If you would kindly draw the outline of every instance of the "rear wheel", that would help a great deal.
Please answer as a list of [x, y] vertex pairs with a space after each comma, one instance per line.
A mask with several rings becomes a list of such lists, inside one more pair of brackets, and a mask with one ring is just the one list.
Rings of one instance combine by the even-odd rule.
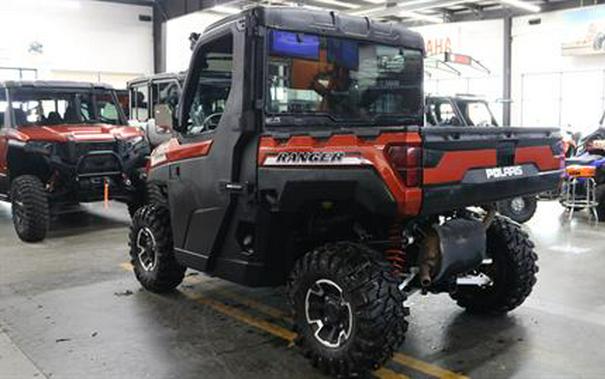
[[502, 217], [497, 217], [487, 231], [487, 254], [492, 260], [491, 264], [481, 266], [474, 274], [484, 274], [492, 280], [492, 284], [484, 287], [472, 286], [460, 286], [451, 296], [462, 307], [472, 312], [481, 313], [504, 313], [512, 310], [521, 305], [531, 292], [536, 282], [536, 276], [538, 269], [536, 262], [538, 258], [534, 250], [534, 245], [525, 231], [518, 225]]
[[177, 262], [175, 257], [168, 209], [152, 206], [144, 206], [137, 211], [133, 218], [129, 239], [131, 263], [136, 277], [143, 287], [153, 292], [160, 293], [171, 291], [182, 282], [186, 269]]
[[43, 184], [39, 178], [29, 175], [25, 175], [15, 178], [11, 186], [12, 216], [14, 227], [17, 234], [22, 241], [29, 242], [38, 242], [43, 240], [46, 236], [49, 224], [49, 207], [47, 194]]
[[535, 214], [537, 207], [537, 198], [534, 196], [528, 196], [526, 197], [518, 197], [498, 202], [498, 210], [502, 215], [506, 216], [519, 223], [524, 223], [530, 220]]
[[288, 294], [294, 312], [296, 329], [299, 335], [298, 342], [307, 358], [326, 374], [344, 377], [361, 375], [382, 365], [388, 360], [403, 341], [408, 325], [405, 319], [408, 312], [404, 306], [405, 294], [398, 289], [398, 283], [389, 264], [380, 254], [361, 245], [345, 242], [326, 245], [308, 253], [297, 262], [288, 282]]

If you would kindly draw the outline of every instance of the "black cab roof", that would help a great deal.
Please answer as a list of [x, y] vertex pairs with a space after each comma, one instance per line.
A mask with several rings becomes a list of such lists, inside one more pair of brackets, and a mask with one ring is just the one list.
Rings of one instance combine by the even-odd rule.
[[138, 77], [127, 82], [127, 87], [130, 87], [132, 85], [147, 82], [163, 80], [175, 79], [180, 82], [184, 81], [187, 73], [185, 70], [181, 72], [168, 72], [149, 75]]
[[478, 101], [487, 102], [487, 101], [484, 97], [476, 95], [468, 94], [445, 95], [430, 95], [430, 94], [426, 96], [427, 100], [432, 99], [454, 100], [471, 101]]
[[66, 89], [70, 88], [75, 89], [102, 89], [111, 90], [115, 89], [111, 85], [103, 83], [82, 82], [76, 81], [60, 81], [50, 80], [46, 81], [42, 80], [20, 80], [16, 81], [0, 81], [0, 88], [28, 88], [26, 87], [45, 89]]
[[277, 29], [345, 37], [355, 39], [370, 40], [380, 43], [402, 46], [424, 51], [425, 47], [423, 38], [419, 33], [409, 30], [400, 23], [379, 21], [366, 17], [355, 16], [327, 10], [317, 10], [299, 7], [281, 7], [275, 6], [269, 7], [257, 6], [223, 19], [209, 26], [203, 33], [208, 33], [242, 18], [250, 15], [256, 18], [259, 25]]

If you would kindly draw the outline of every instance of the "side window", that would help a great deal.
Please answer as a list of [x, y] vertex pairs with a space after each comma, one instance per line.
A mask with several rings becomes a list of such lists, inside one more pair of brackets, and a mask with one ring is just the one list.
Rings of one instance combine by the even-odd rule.
[[6, 96], [6, 92], [4, 88], [0, 88], [0, 129], [4, 128], [5, 122], [5, 116], [8, 108], [8, 104]]
[[97, 95], [96, 100], [97, 104], [98, 118], [103, 122], [111, 124], [119, 124], [120, 122], [118, 106], [115, 103], [111, 95], [101, 94], [103, 95]]
[[453, 106], [448, 102], [444, 102], [436, 105], [435, 112], [436, 117], [439, 125], [452, 126], [456, 126], [461, 124], [455, 114]]
[[147, 121], [149, 113], [149, 90], [146, 82], [145, 83], [137, 86], [134, 86], [131, 90], [130, 96], [131, 100], [131, 117], [139, 121]]
[[436, 122], [434, 116], [434, 111], [435, 105], [432, 103], [427, 103], [425, 106], [425, 119], [427, 124], [431, 126], [436, 126]]
[[209, 43], [204, 47], [202, 59], [199, 63], [201, 66], [197, 80], [197, 85], [194, 97], [188, 112], [188, 116], [187, 134], [197, 134], [214, 130], [218, 127], [223, 114], [232, 85], [233, 35], [227, 35]]
[[179, 101], [180, 93], [178, 82], [174, 81], [168, 81], [154, 84], [154, 106], [160, 104], [164, 104], [168, 106], [174, 114]]

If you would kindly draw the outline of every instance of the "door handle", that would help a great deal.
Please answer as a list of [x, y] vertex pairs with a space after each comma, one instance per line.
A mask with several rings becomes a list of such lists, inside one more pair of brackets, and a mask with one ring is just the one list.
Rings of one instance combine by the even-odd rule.
[[222, 192], [228, 192], [238, 194], [244, 193], [248, 186], [247, 184], [235, 183], [223, 181], [224, 182], [220, 182], [219, 186], [219, 190]]

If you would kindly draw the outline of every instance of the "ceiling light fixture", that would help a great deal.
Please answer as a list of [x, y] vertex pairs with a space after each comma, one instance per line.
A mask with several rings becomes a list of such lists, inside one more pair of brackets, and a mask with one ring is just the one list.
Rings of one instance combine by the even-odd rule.
[[23, 7], [49, 7], [71, 9], [80, 9], [81, 5], [80, 1], [72, 0], [56, 0], [52, 1], [44, 0], [8, 0], [1, 5], [8, 5], [8, 7], [12, 7], [16, 8]]
[[535, 13], [537, 13], [541, 11], [541, 7], [537, 5], [528, 3], [524, 1], [518, 0], [501, 0], [501, 3], [505, 4], [522, 9]]
[[334, 0], [313, 0], [314, 2], [319, 3], [336, 6], [351, 9], [356, 9], [360, 8], [360, 6], [356, 4], [352, 4], [344, 1]]
[[210, 9], [210, 11], [227, 14], [236, 14], [240, 12], [241, 12], [241, 10], [235, 7], [228, 6], [222, 5], [216, 5]]
[[[400, 0], [390, 7], [386, 4], [383, 6], [368, 8], [364, 8], [354, 12], [348, 12], [352, 15], [382, 17], [387, 16], [399, 10], [401, 11], [417, 13], [417, 12], [437, 8], [446, 8], [451, 6], [478, 2], [480, 0], [453, 0], [448, 2], [436, 4], [435, 0], [416, 0], [402, 1]], [[367, 1], [375, 1], [373, 0], [364, 0]]]
[[398, 13], [400, 17], [409, 18], [417, 20], [429, 22], [434, 23], [444, 23], [445, 21], [442, 17], [432, 16], [410, 11], [403, 11]]

